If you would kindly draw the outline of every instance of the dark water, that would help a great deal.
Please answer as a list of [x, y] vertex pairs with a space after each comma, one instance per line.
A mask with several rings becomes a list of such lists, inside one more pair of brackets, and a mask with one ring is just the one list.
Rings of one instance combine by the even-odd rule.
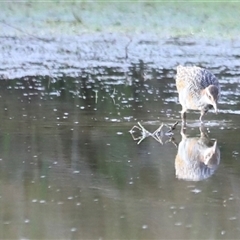
[[[174, 131], [174, 141], [169, 141], [171, 136], [163, 136], [163, 145], [150, 136], [137, 145], [128, 131], [139, 122], [152, 133], [163, 123], [171, 125], [180, 119], [180, 105], [176, 104], [177, 95], [174, 83], [175, 70], [151, 68], [141, 61], [125, 69], [117, 67], [86, 68], [78, 77], [28, 77], [0, 82], [0, 210], [0, 238], [17, 239], [238, 239], [240, 235], [240, 163], [239, 148], [240, 140], [239, 117], [239, 104], [240, 90], [237, 79], [232, 75], [217, 74], [222, 84], [222, 99], [219, 105], [220, 111], [217, 115], [210, 111], [205, 118], [205, 128], [201, 138], [198, 122], [199, 113], [189, 113], [185, 139], [180, 132], [180, 124]], [[184, 143], [188, 152], [200, 142], [204, 152], [216, 144], [217, 156], [211, 160], [201, 176], [201, 166], [195, 165], [195, 170], [190, 166], [181, 171], [185, 164], [180, 149], [180, 142]], [[181, 177], [175, 176], [178, 170]], [[199, 178], [190, 179], [192, 175]]]

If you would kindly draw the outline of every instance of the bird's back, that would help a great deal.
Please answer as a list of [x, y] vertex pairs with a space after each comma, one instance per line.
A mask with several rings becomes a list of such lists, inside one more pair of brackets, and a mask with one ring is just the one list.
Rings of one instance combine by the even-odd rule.
[[176, 83], [177, 91], [178, 89], [180, 103], [189, 109], [197, 109], [199, 108], [201, 103], [199, 101], [201, 97], [201, 91], [210, 85], [214, 85], [215, 86], [219, 89], [219, 84], [217, 78], [210, 72], [202, 68], [194, 66], [192, 67], [179, 65], [177, 68]]
[[219, 88], [219, 84], [217, 79], [212, 73], [205, 69], [198, 67], [195, 66], [191, 67], [186, 67], [179, 65], [177, 68], [177, 74], [176, 81], [177, 85], [183, 85], [186, 87], [191, 86], [191, 85], [197, 89], [197, 90], [201, 90], [204, 89], [210, 85], [214, 85]]

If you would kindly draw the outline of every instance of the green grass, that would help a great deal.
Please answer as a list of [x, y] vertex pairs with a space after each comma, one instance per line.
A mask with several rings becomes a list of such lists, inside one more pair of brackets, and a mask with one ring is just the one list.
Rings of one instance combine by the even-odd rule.
[[[239, 38], [239, 26], [240, 2], [228, 1], [229, 2], [217, 1], [164, 1], [136, 1], [138, 0], [128, 1], [121, 0], [115, 1], [73, 1], [69, 2], [63, 1], [49, 1], [43, 2], [39, 0], [34, 2], [28, 1], [23, 3], [19, 2], [3, 2], [0, 11], [0, 20], [25, 30], [31, 33], [43, 35], [50, 34], [62, 34], [71, 35], [89, 32], [118, 32], [131, 34], [142, 33], [154, 33], [163, 38], [168, 37], [191, 36], [210, 38]], [[8, 28], [4, 28], [4, 33], [0, 34], [7, 34]], [[8, 29], [11, 33], [15, 31]]]

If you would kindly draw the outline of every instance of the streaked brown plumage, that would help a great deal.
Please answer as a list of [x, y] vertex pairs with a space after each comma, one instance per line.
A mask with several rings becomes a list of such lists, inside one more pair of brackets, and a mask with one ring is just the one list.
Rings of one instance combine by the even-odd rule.
[[179, 101], [182, 106], [181, 116], [184, 122], [186, 121], [186, 110], [201, 110], [200, 120], [201, 122], [204, 115], [209, 109], [214, 107], [216, 114], [218, 110], [217, 105], [220, 94], [220, 88], [219, 83], [217, 79], [213, 74], [206, 70], [202, 68], [194, 66], [192, 67], [185, 67], [180, 65], [177, 67], [176, 84], [177, 89], [179, 96]]
[[189, 137], [186, 135], [185, 130], [181, 128], [182, 139], [178, 146], [178, 151], [175, 160], [175, 169], [176, 177], [180, 179], [195, 181], [198, 181], [209, 178], [215, 171], [219, 165], [220, 161], [220, 151], [217, 145], [217, 141], [212, 141], [208, 136], [204, 128], [200, 127], [200, 131], [201, 135], [200, 137]]

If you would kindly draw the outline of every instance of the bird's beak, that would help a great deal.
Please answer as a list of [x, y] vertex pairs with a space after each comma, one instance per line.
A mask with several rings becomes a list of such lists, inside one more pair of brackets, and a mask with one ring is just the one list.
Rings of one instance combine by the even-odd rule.
[[216, 102], [215, 104], [214, 102], [213, 106], [216, 114], [218, 114], [218, 110]]

